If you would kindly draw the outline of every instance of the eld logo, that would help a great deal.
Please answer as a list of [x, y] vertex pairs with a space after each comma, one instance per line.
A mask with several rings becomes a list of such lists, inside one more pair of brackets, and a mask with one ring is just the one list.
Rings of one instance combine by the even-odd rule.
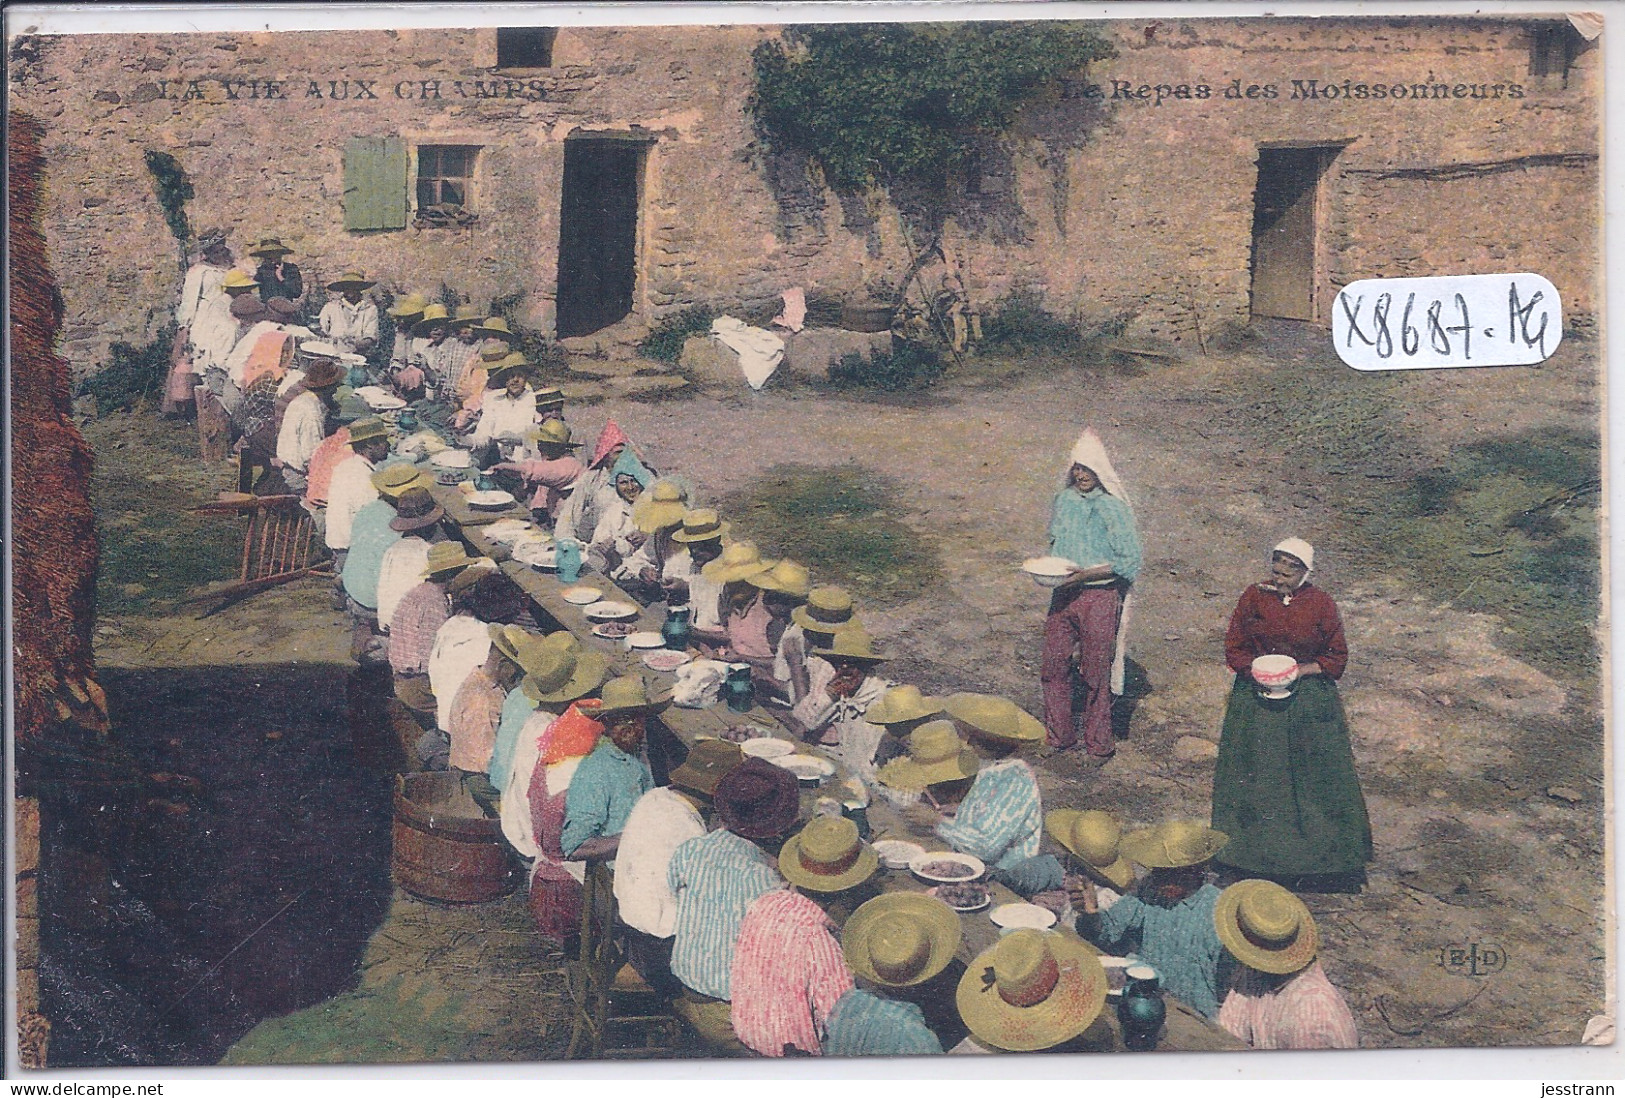
[[1475, 943], [1465, 947], [1451, 945], [1440, 948], [1438, 965], [1453, 974], [1480, 977], [1501, 971], [1506, 967], [1507, 957], [1506, 951], [1498, 945], [1483, 945]]

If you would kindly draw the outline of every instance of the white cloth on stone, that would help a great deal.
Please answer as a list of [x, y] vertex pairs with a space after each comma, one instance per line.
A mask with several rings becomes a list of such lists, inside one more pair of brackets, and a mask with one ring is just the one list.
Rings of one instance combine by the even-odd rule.
[[753, 390], [760, 390], [782, 362], [785, 348], [784, 342], [780, 337], [765, 329], [752, 327], [737, 318], [723, 315], [712, 323], [711, 336], [737, 354], [742, 372]]

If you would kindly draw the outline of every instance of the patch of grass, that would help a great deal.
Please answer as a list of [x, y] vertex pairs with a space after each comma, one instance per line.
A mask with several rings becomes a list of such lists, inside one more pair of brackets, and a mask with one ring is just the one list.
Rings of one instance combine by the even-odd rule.
[[897, 340], [891, 353], [879, 352], [867, 356], [854, 352], [846, 354], [830, 369], [828, 377], [831, 385], [838, 390], [875, 390], [889, 394], [931, 387], [944, 376], [947, 367], [936, 349], [922, 344]]
[[827, 466], [779, 465], [720, 503], [721, 511], [734, 523], [733, 537], [754, 541], [765, 555], [794, 559], [810, 567], [818, 582], [837, 582], [865, 601], [890, 603], [916, 597], [942, 579], [939, 554], [933, 545], [901, 519], [907, 511], [894, 484], [879, 473], [858, 465]]
[[120, 341], [110, 344], [108, 363], [80, 384], [76, 394], [93, 396], [98, 415], [107, 415], [120, 410], [129, 411], [141, 398], [160, 395], [167, 380], [170, 364], [170, 355], [176, 330], [173, 322], [163, 328], [151, 342], [139, 346]]
[[712, 324], [719, 314], [708, 306], [694, 305], [662, 319], [639, 345], [639, 353], [650, 359], [675, 364], [680, 360], [684, 344], [689, 337], [709, 332]]
[[1078, 325], [1048, 310], [1043, 292], [1030, 287], [1017, 287], [994, 303], [983, 323], [983, 347], [1003, 352], [1064, 354], [1077, 352], [1085, 337]]

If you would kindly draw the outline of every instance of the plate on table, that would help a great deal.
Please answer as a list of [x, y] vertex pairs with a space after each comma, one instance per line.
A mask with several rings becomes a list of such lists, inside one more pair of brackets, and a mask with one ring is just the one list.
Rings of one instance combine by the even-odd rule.
[[893, 870], [907, 869], [912, 859], [925, 852], [924, 848], [914, 843], [901, 840], [880, 840], [872, 844], [884, 867]]
[[591, 630], [594, 636], [611, 640], [622, 640], [632, 635], [636, 630], [635, 625], [622, 622], [609, 622], [596, 625]]
[[746, 740], [740, 744], [741, 752], [746, 756], [772, 760], [784, 757], [795, 753], [795, 745], [788, 741], [769, 736], [764, 736]]
[[908, 867], [914, 875], [925, 881], [941, 884], [951, 884], [976, 880], [984, 874], [986, 867], [981, 860], [971, 855], [950, 851], [922, 852], [911, 860]]
[[992, 901], [991, 890], [984, 884], [973, 882], [965, 882], [956, 884], [942, 884], [928, 890], [928, 894], [940, 899], [957, 912], [964, 913], [979, 911], [988, 907]]
[[595, 588], [584, 586], [576, 586], [565, 589], [560, 596], [568, 603], [573, 605], [584, 606], [597, 602], [602, 598], [602, 592]]
[[521, 563], [541, 570], [556, 571], [557, 567], [555, 550], [552, 546], [536, 542], [515, 544], [512, 550], [513, 559]]
[[493, 489], [484, 491], [476, 491], [468, 494], [465, 498], [467, 505], [473, 508], [484, 509], [500, 509], [512, 505], [515, 501], [515, 497], [507, 491]]
[[630, 633], [627, 637], [627, 642], [630, 648], [637, 650], [659, 649], [665, 647], [665, 639], [659, 631], [645, 630]]
[[463, 469], [471, 466], [471, 455], [469, 451], [456, 449], [447, 449], [432, 455], [430, 459], [431, 464], [443, 469]]
[[689, 653], [672, 650], [659, 649], [644, 652], [641, 663], [653, 670], [666, 673], [673, 672], [690, 661]]
[[801, 781], [814, 783], [821, 782], [834, 774], [834, 765], [827, 760], [807, 755], [791, 754], [768, 759], [772, 763], [791, 772]]
[[608, 621], [620, 619], [635, 618], [639, 612], [639, 608], [634, 604], [616, 600], [593, 601], [582, 612], [591, 621]]
[[989, 915], [992, 922], [1002, 929], [1010, 930], [1027, 928], [1047, 930], [1057, 922], [1057, 915], [1048, 909], [1038, 905], [1027, 903], [1007, 903], [993, 909]]

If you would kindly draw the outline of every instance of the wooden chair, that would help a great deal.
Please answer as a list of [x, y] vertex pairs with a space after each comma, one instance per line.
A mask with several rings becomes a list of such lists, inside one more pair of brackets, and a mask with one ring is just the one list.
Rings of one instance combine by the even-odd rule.
[[[567, 970], [574, 1020], [566, 1058], [637, 1059], [667, 1057], [679, 1050], [683, 1027], [662, 997], [628, 966], [624, 945], [615, 939], [617, 908], [613, 892], [613, 877], [606, 862], [589, 862], [583, 889], [579, 955]], [[608, 1039], [627, 1031], [640, 1031], [642, 1043], [632, 1044]], [[629, 1008], [627, 1013], [617, 1012], [622, 1006]]]

